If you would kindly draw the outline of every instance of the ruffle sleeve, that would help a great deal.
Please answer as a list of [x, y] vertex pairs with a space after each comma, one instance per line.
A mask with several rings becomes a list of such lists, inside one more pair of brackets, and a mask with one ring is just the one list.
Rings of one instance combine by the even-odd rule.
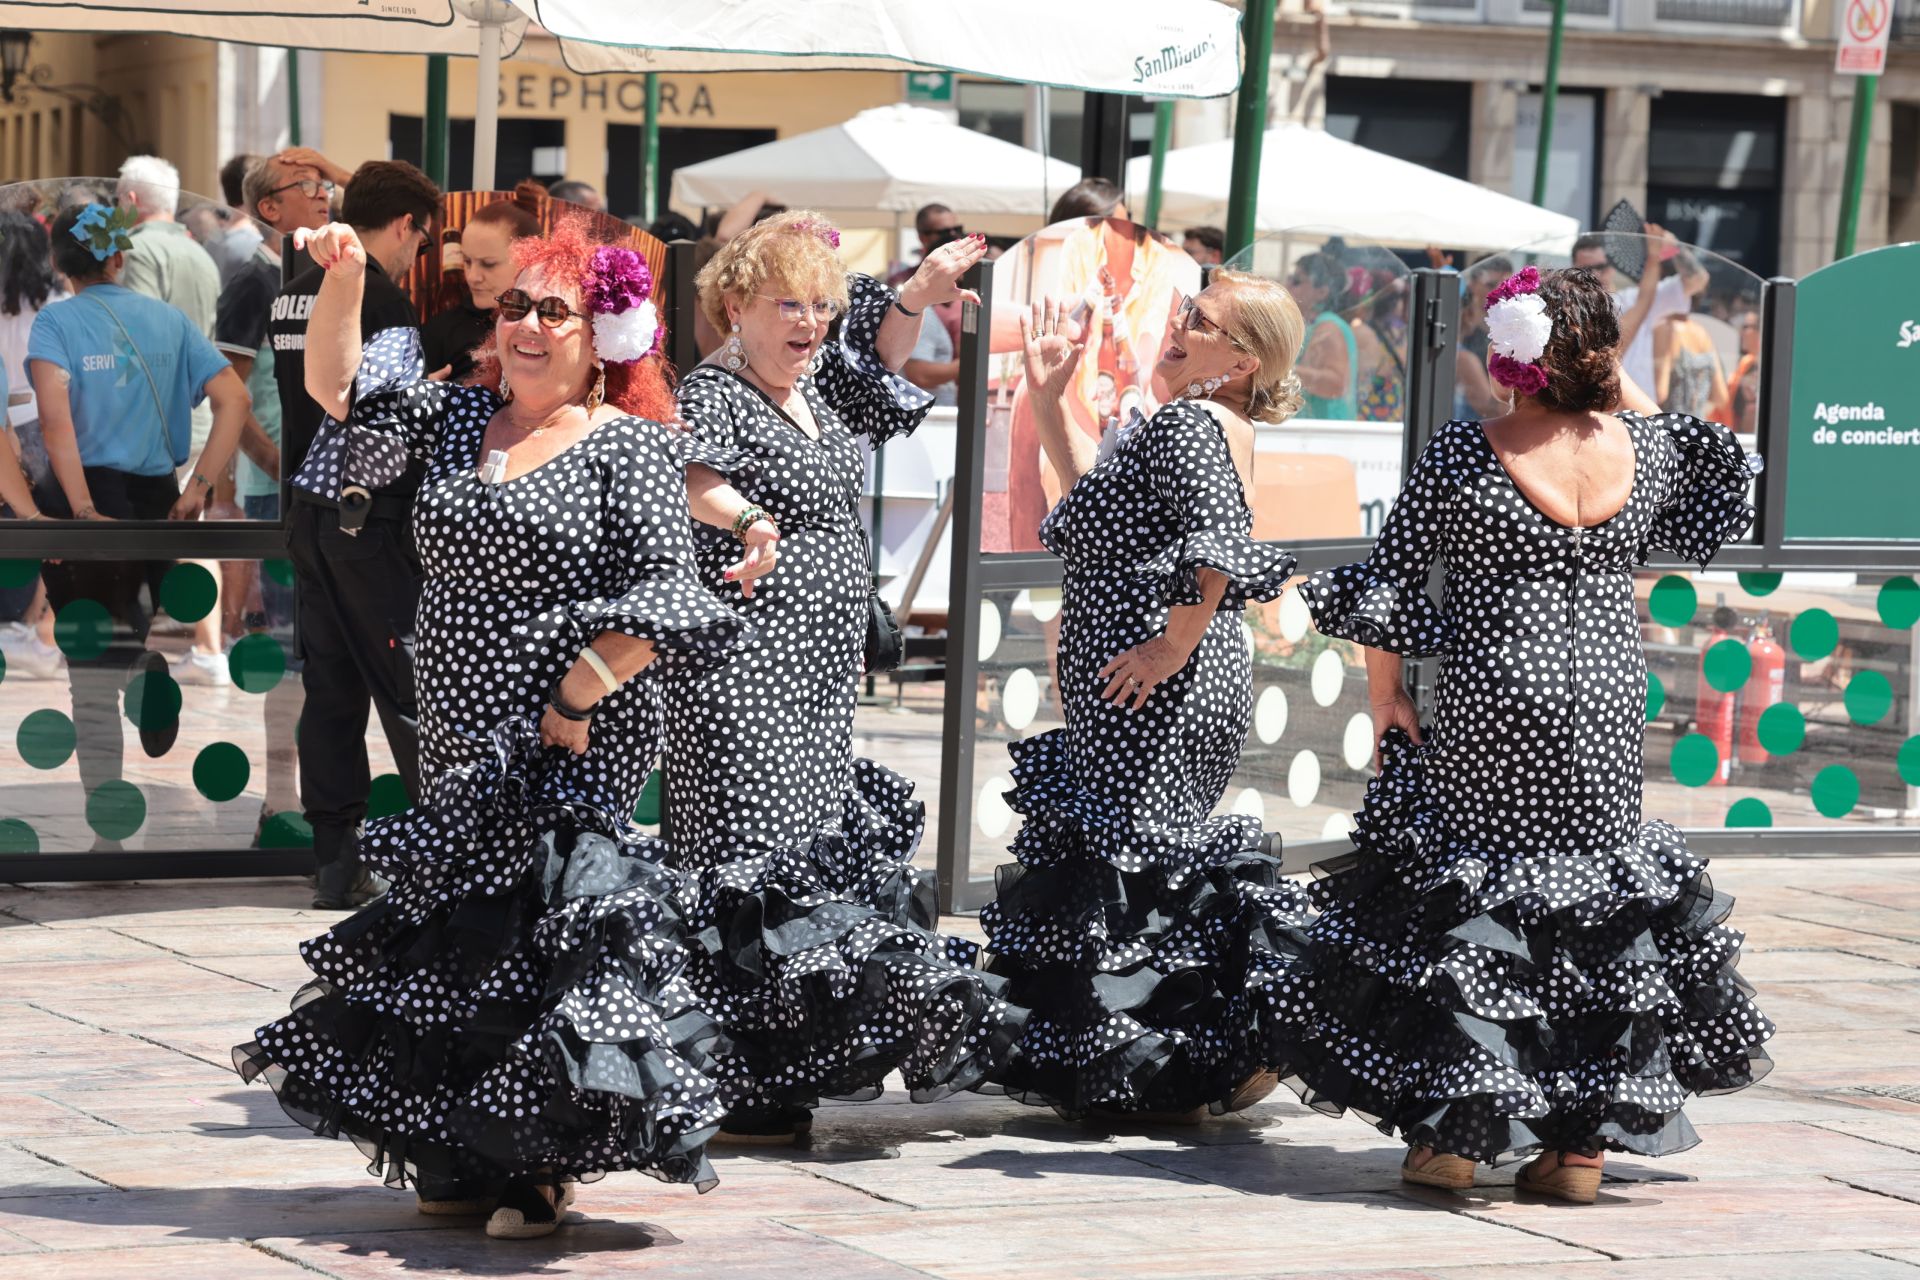
[[1448, 460], [1454, 423], [1449, 423], [1434, 435], [1417, 461], [1367, 559], [1317, 573], [1306, 579], [1298, 589], [1321, 633], [1380, 650], [1416, 657], [1445, 653], [1451, 642], [1452, 624], [1429, 591], [1427, 579], [1441, 547], [1441, 524], [1455, 487]]
[[609, 528], [603, 544], [604, 571], [599, 580], [614, 585], [604, 595], [571, 603], [565, 610], [581, 647], [603, 632], [612, 631], [649, 642], [683, 669], [721, 660], [752, 633], [747, 622], [702, 586], [697, 573], [679, 446], [669, 427], [629, 418], [619, 425], [628, 442], [607, 459], [607, 497], [603, 517]]
[[684, 465], [700, 464], [733, 482], [750, 473], [754, 465], [752, 454], [735, 447], [737, 438], [732, 412], [723, 385], [728, 376], [707, 366], [690, 372], [681, 382], [677, 392], [678, 406], [686, 429], [675, 436]]
[[1724, 545], [1743, 536], [1756, 516], [1750, 493], [1754, 478], [1764, 466], [1759, 455], [1746, 453], [1728, 426], [1676, 413], [1662, 413], [1646, 420], [1664, 434], [1674, 449], [1674, 469], [1664, 500], [1650, 527], [1641, 558], [1653, 550], [1665, 551], [1699, 563], [1703, 568]]
[[1146, 425], [1142, 443], [1151, 488], [1174, 512], [1181, 539], [1152, 568], [1167, 571], [1166, 603], [1171, 606], [1200, 604], [1203, 598], [1198, 572], [1205, 568], [1222, 574], [1228, 582], [1219, 608], [1238, 611], [1250, 600], [1265, 602], [1278, 598], [1294, 572], [1295, 557], [1281, 548], [1257, 541], [1251, 536], [1252, 516], [1220, 424], [1209, 412], [1190, 402], [1177, 400], [1162, 407]]
[[849, 276], [850, 303], [836, 339], [822, 346], [819, 367], [814, 376], [815, 384], [852, 432], [866, 435], [876, 445], [916, 430], [934, 403], [934, 397], [887, 367], [875, 347], [879, 330], [897, 296], [892, 289], [869, 276], [855, 273]]
[[344, 485], [376, 490], [398, 481], [413, 460], [426, 458], [435, 448], [453, 384], [425, 380], [425, 364], [418, 331], [408, 326], [383, 329], [365, 342], [351, 392], [352, 401], [345, 426], [346, 440], [341, 476]]

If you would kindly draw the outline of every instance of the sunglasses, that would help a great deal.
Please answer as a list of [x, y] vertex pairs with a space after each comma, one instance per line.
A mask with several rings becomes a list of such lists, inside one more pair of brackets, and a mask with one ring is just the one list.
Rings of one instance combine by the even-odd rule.
[[541, 324], [549, 329], [560, 327], [570, 316], [588, 320], [587, 315], [573, 310], [561, 297], [549, 296], [536, 303], [528, 293], [516, 287], [498, 294], [496, 300], [500, 316], [509, 322], [519, 322], [530, 312], [537, 312]]
[[1196, 331], [1206, 334], [1216, 334], [1225, 337], [1235, 348], [1245, 349], [1237, 338], [1208, 316], [1198, 307], [1196, 298], [1183, 296], [1178, 312], [1179, 324], [1184, 333]]
[[840, 313], [841, 305], [835, 300], [822, 300], [809, 303], [792, 299], [783, 299], [768, 295], [755, 295], [766, 300], [775, 301], [781, 318], [790, 323], [801, 323], [816, 315], [823, 323], [831, 323]]
[[335, 189], [335, 184], [329, 179], [303, 179], [272, 190], [267, 193], [268, 197], [275, 196], [289, 190], [298, 189], [305, 197], [312, 198], [322, 195], [331, 197]]

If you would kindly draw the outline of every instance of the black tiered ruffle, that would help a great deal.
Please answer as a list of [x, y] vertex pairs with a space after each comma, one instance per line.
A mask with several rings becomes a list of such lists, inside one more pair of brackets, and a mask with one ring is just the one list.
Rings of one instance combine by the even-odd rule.
[[1187, 827], [1154, 825], [1077, 788], [1069, 763], [1064, 730], [1010, 744], [1016, 785], [1008, 801], [1026, 820], [1012, 850], [1018, 861], [1000, 868], [995, 901], [982, 912], [993, 972], [1007, 976], [1009, 999], [1032, 1010], [1019, 1049], [992, 1081], [999, 1091], [1073, 1115], [1092, 1109], [1181, 1112], [1205, 1105], [1218, 1110], [1237, 1084], [1259, 1070], [1279, 1065], [1266, 1050], [1283, 1039], [1271, 1024], [1271, 987], [1295, 960], [1310, 915], [1304, 891], [1284, 879], [1254, 819], [1221, 815]]
[[349, 1136], [369, 1158], [369, 1171], [395, 1187], [426, 1177], [490, 1186], [538, 1172], [587, 1179], [629, 1168], [708, 1190], [716, 1180], [703, 1148], [723, 1115], [714, 1056], [725, 1044], [680, 971], [688, 958], [672, 872], [660, 865], [665, 846], [586, 806], [547, 802], [537, 795], [538, 747], [531, 724], [514, 719], [496, 731], [488, 758], [443, 777], [430, 804], [372, 826], [363, 847], [370, 866], [393, 879], [389, 893], [301, 949], [315, 976], [295, 997], [291, 1013], [234, 1050], [235, 1067], [245, 1079], [266, 1078], [289, 1116], [321, 1136]]
[[821, 1097], [876, 1097], [887, 1074], [898, 1070], [915, 1101], [932, 1101], [974, 1087], [1004, 1058], [1019, 1035], [1024, 1015], [1001, 998], [1003, 982], [971, 966], [977, 954], [972, 945], [936, 934], [937, 900], [930, 874], [911, 865], [924, 823], [924, 805], [911, 799], [912, 783], [869, 760], [858, 759], [839, 832], [818, 835], [806, 845], [743, 857], [688, 873], [689, 917], [697, 931], [693, 983], [703, 1004], [719, 1018], [731, 1047], [720, 1065], [730, 1107], [810, 1106]]
[[1320, 908], [1303, 961], [1275, 987], [1273, 1055], [1291, 1061], [1294, 1087], [1310, 1105], [1329, 1113], [1351, 1110], [1406, 1141], [1486, 1162], [1543, 1150], [1609, 1149], [1658, 1156], [1691, 1147], [1698, 1139], [1680, 1110], [1688, 1096], [1737, 1090], [1761, 1078], [1772, 1065], [1760, 1045], [1773, 1033], [1735, 967], [1743, 936], [1724, 925], [1733, 901], [1712, 889], [1705, 866], [1670, 824], [1649, 821], [1620, 847], [1581, 857], [1495, 858], [1449, 838], [1423, 791], [1421, 750], [1396, 729], [1383, 742], [1383, 770], [1370, 786], [1354, 837], [1357, 852], [1323, 866], [1312, 894]]

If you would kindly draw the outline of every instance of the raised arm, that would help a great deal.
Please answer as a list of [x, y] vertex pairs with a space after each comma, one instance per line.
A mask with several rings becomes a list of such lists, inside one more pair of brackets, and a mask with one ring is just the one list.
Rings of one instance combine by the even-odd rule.
[[977, 234], [940, 246], [925, 256], [912, 277], [899, 288], [897, 305], [889, 309], [875, 340], [876, 350], [887, 368], [897, 371], [908, 361], [919, 338], [922, 313], [930, 307], [958, 299], [980, 300], [975, 292], [959, 287], [960, 278], [985, 256], [987, 245], [984, 235]]
[[344, 422], [350, 406], [354, 377], [361, 363], [360, 313], [365, 291], [366, 252], [354, 230], [344, 224], [332, 223], [317, 232], [295, 231], [295, 247], [305, 247], [325, 275], [310, 312], [306, 334], [304, 388], [328, 417]]
[[1086, 344], [1069, 340], [1062, 331], [1065, 324], [1064, 305], [1050, 298], [1020, 316], [1027, 399], [1045, 455], [1062, 481], [1063, 494], [1097, 464], [1097, 445], [1091, 437], [1068, 424], [1068, 400]]

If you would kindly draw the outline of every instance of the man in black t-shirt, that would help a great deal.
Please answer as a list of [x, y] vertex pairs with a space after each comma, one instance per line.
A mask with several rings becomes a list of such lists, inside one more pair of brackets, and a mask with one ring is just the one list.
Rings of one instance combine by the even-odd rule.
[[[290, 279], [274, 300], [268, 329], [282, 405], [282, 454], [290, 489], [289, 542], [297, 599], [295, 635], [306, 696], [299, 741], [302, 803], [313, 832], [318, 881], [314, 906], [335, 909], [360, 905], [375, 892], [358, 854], [359, 829], [365, 818], [371, 775], [365, 740], [370, 708], [377, 711], [409, 798], [419, 797], [417, 729], [412, 661], [420, 572], [411, 537], [410, 509], [420, 476], [417, 469], [374, 496], [361, 528], [342, 528], [340, 504], [344, 433], [339, 424], [354, 397], [380, 389], [364, 367], [346, 400], [323, 406], [306, 389], [306, 323], [324, 273], [315, 266]], [[408, 337], [415, 358], [400, 376], [420, 376], [417, 315], [399, 284], [433, 229], [439, 210], [439, 190], [421, 171], [406, 162], [382, 161], [363, 164], [348, 182], [341, 214], [365, 245], [369, 258], [361, 320], [362, 344], [397, 330]], [[289, 188], [307, 199], [325, 198], [325, 179], [303, 179]]]

